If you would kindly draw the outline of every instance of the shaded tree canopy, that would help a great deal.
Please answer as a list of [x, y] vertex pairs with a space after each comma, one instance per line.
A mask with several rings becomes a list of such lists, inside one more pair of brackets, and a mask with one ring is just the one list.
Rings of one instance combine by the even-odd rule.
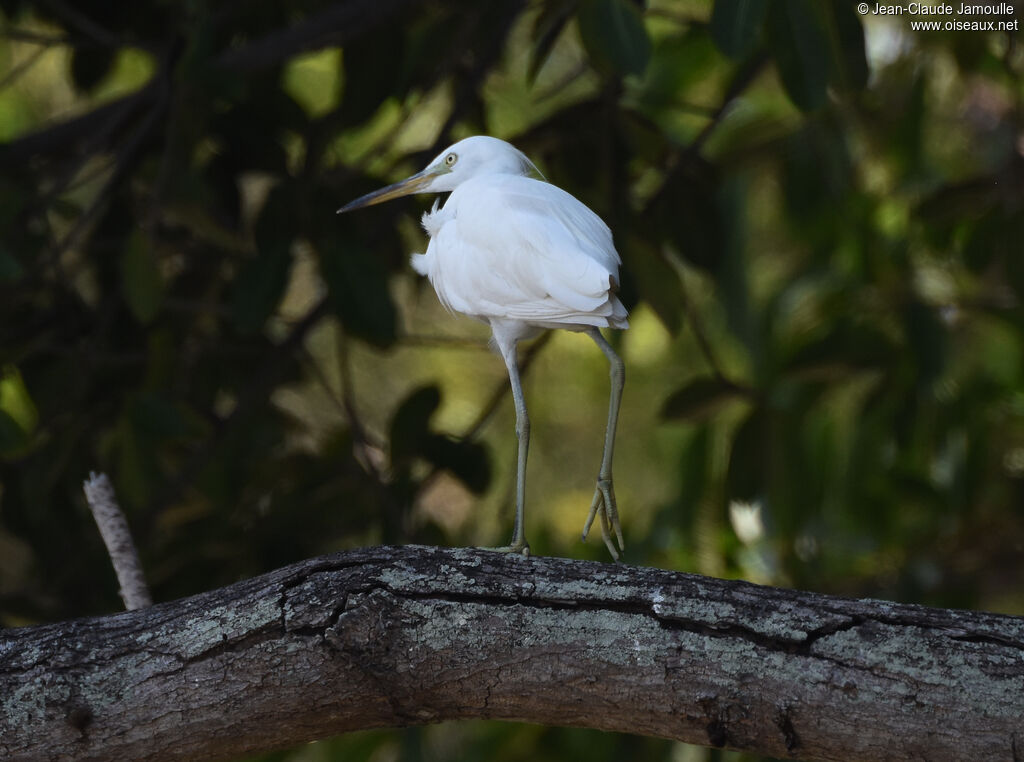
[[[0, 624], [13, 627], [117, 610], [116, 585], [80, 490], [93, 469], [111, 474], [159, 601], [195, 593], [331, 550], [381, 543], [499, 544], [510, 525], [512, 411], [501, 361], [489, 354], [483, 327], [448, 316], [405, 262], [425, 241], [415, 219], [430, 200], [406, 200], [338, 218], [341, 203], [418, 169], [447, 143], [477, 132], [507, 138], [609, 223], [623, 260], [623, 295], [633, 327], [613, 337], [627, 364], [616, 481], [629, 561], [828, 592], [1015, 613], [1024, 612], [1024, 259], [1024, 59], [1018, 31], [914, 31], [910, 18], [862, 14], [846, 0], [704, 0], [364, 1], [273, 4], [124, 3], [0, 0]], [[576, 337], [558, 334], [524, 349], [524, 377], [534, 425], [526, 521], [534, 553], [602, 558], [601, 546], [577, 542], [597, 464], [608, 382], [602, 356]], [[704, 753], [625, 735], [612, 743], [580, 731], [484, 725], [345, 737], [321, 748], [351, 758], [460, 749], [462, 755], [650, 759]]]

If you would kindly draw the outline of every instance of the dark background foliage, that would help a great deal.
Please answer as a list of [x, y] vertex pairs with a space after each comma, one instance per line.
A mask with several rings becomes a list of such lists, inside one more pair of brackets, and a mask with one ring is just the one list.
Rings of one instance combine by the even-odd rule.
[[[1019, 32], [913, 31], [910, 18], [863, 15], [845, 0], [626, 1], [622, 0], [240, 3], [0, 1], [0, 623], [12, 626], [117, 610], [116, 582], [80, 490], [90, 470], [110, 473], [133, 528], [157, 600], [187, 595], [333, 549], [388, 542], [500, 544], [510, 525], [512, 418], [501, 362], [486, 352], [486, 330], [445, 315], [405, 259], [424, 243], [414, 218], [427, 202], [406, 200], [337, 218], [341, 203], [414, 171], [456, 138], [483, 132], [509, 139], [610, 223], [624, 261], [623, 297], [633, 312], [633, 328], [614, 337], [628, 364], [616, 480], [631, 561], [837, 593], [1024, 613], [1024, 53]], [[536, 552], [602, 558], [600, 543], [577, 543], [599, 457], [608, 382], [601, 356], [575, 336], [559, 335], [525, 348], [527, 396], [535, 420], [526, 529]], [[486, 723], [349, 736], [273, 759], [701, 759], [731, 756], [638, 738]]]

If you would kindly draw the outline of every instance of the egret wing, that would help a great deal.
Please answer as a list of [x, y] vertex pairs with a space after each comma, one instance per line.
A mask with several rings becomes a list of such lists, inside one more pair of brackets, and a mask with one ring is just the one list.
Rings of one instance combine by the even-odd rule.
[[625, 326], [625, 310], [614, 295], [620, 261], [609, 230], [599, 217], [571, 195], [548, 183], [513, 175], [492, 175], [463, 183], [429, 225], [435, 232], [423, 264], [441, 299], [449, 308], [472, 315], [517, 319], [540, 324], [548, 323]]

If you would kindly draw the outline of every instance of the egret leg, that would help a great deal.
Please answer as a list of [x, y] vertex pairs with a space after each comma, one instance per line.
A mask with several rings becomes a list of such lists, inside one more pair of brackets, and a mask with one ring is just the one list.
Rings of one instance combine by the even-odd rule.
[[[602, 459], [593, 501], [582, 534], [585, 541], [596, 516], [599, 517], [603, 540], [613, 557], [618, 560], [620, 551], [624, 551], [624, 542], [614, 492], [612, 476], [612, 465], [615, 436], [621, 398], [625, 377], [625, 368], [621, 359], [597, 328], [591, 328], [586, 332], [595, 342], [609, 360], [611, 387], [609, 409]], [[618, 551], [612, 541], [612, 532], [617, 540]]]
[[500, 335], [499, 331], [495, 329], [495, 339], [506, 365], [510, 381], [515, 409], [516, 420], [517, 448], [516, 506], [513, 533], [510, 544], [506, 547], [495, 549], [500, 551], [520, 553], [529, 556], [530, 548], [525, 538], [524, 519], [526, 469], [530, 435], [530, 423], [519, 374], [516, 339]]

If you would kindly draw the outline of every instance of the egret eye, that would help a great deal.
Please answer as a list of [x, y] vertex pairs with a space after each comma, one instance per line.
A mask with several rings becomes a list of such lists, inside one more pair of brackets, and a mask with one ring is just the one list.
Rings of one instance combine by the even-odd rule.
[[455, 153], [449, 153], [445, 158], [445, 162], [448, 167], [454, 166], [457, 161], [458, 157]]

